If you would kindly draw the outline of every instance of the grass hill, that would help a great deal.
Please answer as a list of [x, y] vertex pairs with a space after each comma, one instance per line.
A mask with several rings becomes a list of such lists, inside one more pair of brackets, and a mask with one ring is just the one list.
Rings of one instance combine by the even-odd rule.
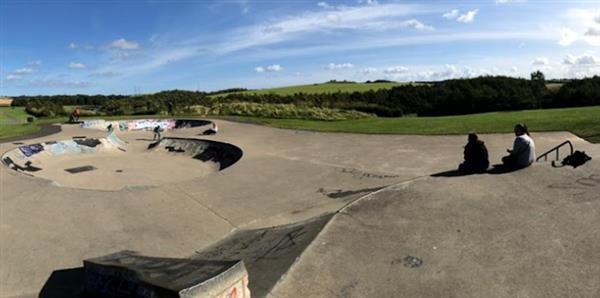
[[[354, 91], [362, 92], [371, 90], [390, 89], [393, 87], [402, 85], [407, 83], [392, 82], [374, 83], [335, 82], [329, 82], [327, 83], [291, 86], [275, 88], [255, 90], [250, 90], [239, 92], [233, 92], [233, 93], [252, 94], [263, 94], [292, 95], [298, 93], [313, 94], [324, 93], [347, 92], [356, 92]], [[212, 96], [225, 96], [232, 93], [220, 93]]]

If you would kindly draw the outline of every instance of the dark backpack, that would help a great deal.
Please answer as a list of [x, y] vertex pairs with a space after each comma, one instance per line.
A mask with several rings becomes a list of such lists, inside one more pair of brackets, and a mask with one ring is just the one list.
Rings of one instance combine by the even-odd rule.
[[586, 155], [584, 151], [575, 151], [574, 153], [564, 158], [562, 162], [563, 165], [569, 165], [574, 167], [575, 168], [579, 166], [592, 159], [590, 156]]

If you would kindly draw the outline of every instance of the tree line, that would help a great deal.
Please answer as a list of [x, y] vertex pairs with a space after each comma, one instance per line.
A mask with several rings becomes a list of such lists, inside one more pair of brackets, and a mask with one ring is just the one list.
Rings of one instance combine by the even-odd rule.
[[42, 116], [50, 114], [61, 114], [61, 106], [66, 105], [95, 106], [104, 114], [111, 115], [158, 114], [170, 112], [178, 114], [194, 112], [193, 106], [211, 107], [218, 104], [237, 103], [290, 104], [298, 106], [358, 111], [385, 117], [396, 117], [408, 114], [415, 114], [421, 116], [435, 116], [529, 109], [600, 105], [600, 75], [590, 78], [569, 80], [562, 85], [558, 91], [552, 92], [546, 88], [544, 76], [540, 71], [531, 74], [531, 79], [524, 79], [501, 76], [485, 76], [469, 79], [456, 79], [424, 84], [412, 84], [397, 86], [392, 88], [359, 92], [340, 92], [313, 94], [299, 93], [292, 95], [232, 93], [225, 96], [209, 96], [214, 93], [177, 90], [164, 91], [153, 94], [137, 96], [109, 95], [91, 95], [23, 96], [15, 98], [14, 105], [27, 107], [28, 112]]

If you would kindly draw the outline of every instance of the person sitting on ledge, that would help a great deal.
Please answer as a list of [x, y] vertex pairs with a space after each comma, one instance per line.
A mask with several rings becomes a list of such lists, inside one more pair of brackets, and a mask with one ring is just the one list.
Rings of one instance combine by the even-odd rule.
[[530, 136], [527, 126], [524, 124], [517, 124], [514, 129], [516, 137], [514, 141], [512, 150], [507, 148], [509, 155], [502, 158], [502, 161], [505, 167], [516, 169], [524, 168], [532, 164], [535, 160], [535, 144], [533, 140]]
[[489, 166], [488, 153], [487, 149], [483, 141], [479, 140], [477, 135], [474, 133], [470, 133], [468, 136], [468, 142], [464, 148], [464, 162], [459, 165], [459, 171], [463, 173], [482, 173], [486, 171]]
[[218, 127], [216, 123], [217, 122], [212, 122], [212, 124], [211, 128], [203, 132], [203, 135], [215, 135], [218, 131]]

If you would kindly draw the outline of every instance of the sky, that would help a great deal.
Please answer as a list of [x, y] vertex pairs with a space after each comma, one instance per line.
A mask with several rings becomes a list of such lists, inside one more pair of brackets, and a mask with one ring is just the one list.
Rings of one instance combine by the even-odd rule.
[[261, 88], [318, 83], [334, 79], [360, 81], [383, 79], [406, 82], [476, 77], [482, 75], [502, 75], [528, 78], [531, 72], [539, 69], [549, 78], [578, 78], [600, 75], [600, 1], [473, 0], [469, 1], [439, 1], [353, 0], [342, 1], [274, 0], [119, 0], [48, 0], [40, 1], [18, 0], [0, 0], [0, 96], [71, 94], [141, 94], [175, 89], [211, 91], [229, 88]]

